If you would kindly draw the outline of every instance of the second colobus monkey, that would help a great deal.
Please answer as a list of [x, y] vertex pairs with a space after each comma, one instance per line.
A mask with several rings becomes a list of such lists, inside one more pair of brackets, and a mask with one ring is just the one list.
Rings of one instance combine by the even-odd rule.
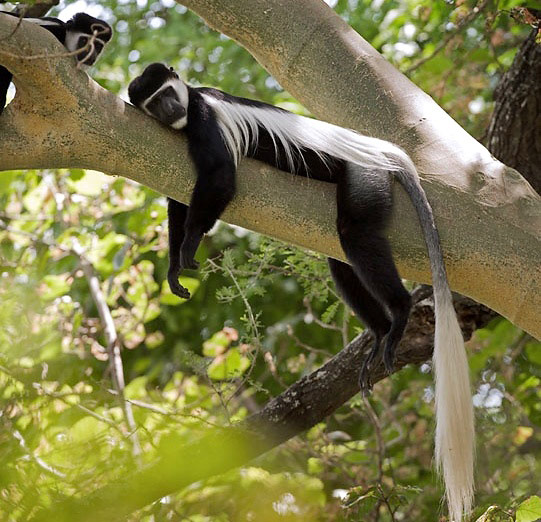
[[[24, 22], [30, 22], [40, 26], [52, 33], [70, 52], [81, 50], [76, 56], [78, 63], [85, 65], [93, 65], [112, 36], [112, 29], [106, 22], [84, 13], [76, 13], [68, 22], [64, 22], [59, 19], [51, 17], [33, 18], [24, 18]], [[4, 67], [0, 65], [0, 115], [5, 107], [7, 91], [12, 79], [12, 74]], [[18, 16], [16, 13], [0, 12], [5, 15]]]
[[384, 339], [383, 357], [387, 369], [391, 371], [395, 349], [403, 334], [411, 307], [410, 295], [402, 284], [383, 231], [392, 209], [391, 180], [395, 176], [409, 195], [418, 214], [427, 245], [433, 277], [436, 322], [434, 359], [437, 410], [436, 457], [438, 468], [442, 470], [451, 519], [458, 521], [471, 507], [473, 495], [473, 453], [474, 431], [468, 367], [461, 330], [458, 324], [446, 275], [440, 243], [432, 211], [413, 163], [407, 154], [392, 143], [364, 136], [328, 123], [300, 116], [267, 104], [233, 96], [213, 88], [194, 88], [184, 83], [172, 68], [156, 63], [148, 66], [142, 74], [130, 83], [129, 92], [131, 102], [146, 113], [174, 129], [184, 131], [197, 173], [197, 179], [189, 207], [169, 198], [169, 230], [170, 264], [168, 278], [173, 293], [181, 297], [189, 297], [188, 291], [179, 284], [178, 277], [182, 269], [195, 267], [194, 254], [204, 234], [209, 231], [235, 195], [235, 168], [243, 156], [257, 159], [290, 173], [337, 184], [337, 231], [348, 263], [329, 258], [331, 273], [338, 289], [347, 303], [374, 334], [375, 342], [360, 375], [360, 386], [365, 392], [371, 385], [368, 370]]

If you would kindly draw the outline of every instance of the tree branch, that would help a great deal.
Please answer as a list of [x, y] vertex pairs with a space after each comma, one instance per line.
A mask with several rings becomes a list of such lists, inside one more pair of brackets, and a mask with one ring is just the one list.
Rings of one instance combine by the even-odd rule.
[[124, 393], [125, 387], [124, 370], [120, 348], [121, 348], [115, 324], [104, 294], [101, 289], [99, 279], [93, 266], [86, 256], [83, 248], [78, 242], [74, 242], [73, 250], [80, 260], [81, 267], [87, 280], [94, 303], [97, 309], [103, 327], [107, 345], [106, 347], [108, 355], [113, 384], [118, 396], [118, 400], [123, 412], [132, 445], [133, 455], [137, 458], [142, 452], [137, 432], [137, 427], [130, 402], [126, 400]]
[[25, 17], [35, 18], [45, 16], [50, 9], [58, 4], [60, 0], [47, 0], [43, 1], [38, 1], [27, 4], [22, 3], [17, 5], [15, 12], [19, 14], [23, 13]]
[[495, 104], [493, 116], [490, 123], [487, 142], [489, 148], [497, 158], [520, 170], [536, 190], [541, 194], [541, 137], [539, 117], [541, 112], [541, 46], [536, 41], [537, 29], [533, 29], [529, 36], [524, 42], [516, 56], [512, 67], [503, 77], [496, 89], [494, 94]]
[[[470, 296], [503, 314], [531, 333], [541, 337], [541, 322], [536, 315], [541, 307], [541, 271], [539, 267], [541, 199], [516, 172], [493, 159], [486, 150], [452, 121], [435, 103], [387, 63], [323, 4], [301, 0], [282, 6], [282, 13], [273, 8], [272, 26], [280, 19], [288, 22], [298, 15], [301, 39], [305, 28], [304, 12], [298, 12], [297, 6], [303, 4], [312, 23], [318, 14], [321, 34], [333, 36], [335, 49], [347, 48], [347, 54], [334, 56], [336, 71], [327, 69], [329, 56], [322, 61], [318, 90], [308, 95], [316, 112], [327, 102], [325, 114], [360, 130], [360, 115], [374, 103], [382, 118], [369, 117], [364, 128], [371, 134], [392, 139], [410, 149], [425, 177], [424, 184], [436, 213], [452, 287], [457, 291]], [[80, 167], [128, 177], [181, 201], [189, 201], [194, 182], [194, 174], [183, 135], [165, 128], [92, 82], [82, 71], [75, 70], [73, 58], [52, 58], [44, 61], [12, 59], [1, 51], [29, 55], [62, 52], [62, 47], [48, 32], [23, 21], [11, 39], [1, 40], [12, 32], [18, 19], [0, 15], [0, 62], [13, 72], [18, 94], [0, 117], [0, 169]], [[223, 217], [226, 221], [339, 258], [344, 258], [336, 236], [334, 185], [297, 178], [248, 159], [244, 160], [238, 171], [238, 195]], [[395, 211], [387, 232], [402, 276], [423, 283], [431, 280], [423, 238], [411, 204], [400, 187], [394, 187]], [[320, 50], [319, 38], [306, 36], [300, 48], [286, 38], [284, 45], [294, 45], [296, 58], [275, 63], [283, 66], [292, 88], [299, 87], [301, 69], [311, 76], [316, 71], [301, 67], [301, 56]], [[337, 96], [321, 78], [326, 75], [341, 84], [346, 67], [350, 91]], [[247, 13], [259, 0], [241, 4]], [[393, 123], [382, 127], [386, 120], [392, 114]], [[356, 63], [352, 72], [345, 64]], [[309, 98], [299, 90], [300, 98]], [[375, 67], [366, 71], [367, 63]], [[201, 1], [198, 10], [208, 2]]]

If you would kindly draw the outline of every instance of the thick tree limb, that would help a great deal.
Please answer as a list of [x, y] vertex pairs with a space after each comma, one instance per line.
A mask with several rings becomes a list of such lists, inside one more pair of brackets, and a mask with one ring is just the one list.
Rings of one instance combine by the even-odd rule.
[[15, 12], [20, 15], [22, 12], [25, 17], [34, 18], [45, 16], [50, 9], [58, 4], [60, 0], [45, 0], [43, 1], [37, 1], [34, 3], [26, 4], [22, 3], [17, 5]]
[[[308, 92], [311, 106], [325, 116], [349, 115], [338, 122], [360, 129], [360, 114], [378, 109], [382, 117], [369, 117], [364, 127], [369, 133], [392, 139], [410, 150], [425, 175], [425, 187], [435, 210], [452, 286], [456, 290], [486, 304], [536, 336], [541, 337], [541, 323], [537, 314], [541, 308], [540, 227], [541, 199], [516, 172], [493, 159], [487, 151], [448, 117], [434, 102], [389, 65], [331, 11], [319, 12], [319, 2], [287, 3], [286, 20], [300, 15], [298, 34], [303, 46], [284, 39], [284, 48], [293, 44], [295, 59], [280, 51], [272, 64], [276, 70], [283, 65], [290, 89], [309, 100], [299, 87], [313, 85], [315, 68], [333, 78], [337, 85], [319, 78], [316, 92]], [[50, 34], [24, 22], [9, 40], [1, 40], [13, 30], [17, 20], [0, 14], [0, 62], [13, 72], [18, 94], [0, 118], [0, 169], [81, 167], [129, 177], [181, 201], [188, 201], [193, 186], [194, 176], [184, 139], [154, 122], [90, 80], [83, 72], [74, 70], [73, 58], [52, 58], [48, 60], [25, 60], [19, 56], [64, 51]], [[334, 228], [335, 207], [333, 186], [287, 175], [252, 161], [244, 161], [239, 170], [238, 196], [224, 216], [224, 220], [343, 259]], [[412, 206], [400, 187], [395, 189], [395, 214], [388, 232], [402, 276], [422, 282], [431, 282], [424, 242]], [[332, 34], [335, 70], [329, 69], [331, 57], [323, 54], [321, 64], [311, 69], [300, 66], [320, 48], [319, 40], [326, 40]], [[306, 33], [305, 14], [312, 24], [319, 15], [320, 34], [315, 38]], [[339, 95], [330, 86], [340, 87], [347, 69], [350, 87]], [[242, 10], [248, 12], [255, 2], [242, 2]], [[306, 3], [306, 12], [297, 13], [297, 5]], [[281, 15], [273, 8], [272, 25]], [[344, 63], [356, 63], [355, 68], [345, 67]], [[306, 69], [302, 84], [301, 70]]]
[[541, 45], [535, 42], [536, 29], [528, 36], [516, 56], [512, 67], [506, 73], [497, 87], [494, 94], [495, 102], [494, 113], [490, 123], [487, 143], [490, 150], [497, 158], [518, 169], [537, 191], [541, 194], [541, 136], [539, 119], [541, 112]]

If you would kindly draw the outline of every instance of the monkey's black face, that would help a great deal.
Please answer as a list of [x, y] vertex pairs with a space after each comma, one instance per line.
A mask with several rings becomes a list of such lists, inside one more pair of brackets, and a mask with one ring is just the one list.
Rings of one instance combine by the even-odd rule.
[[145, 111], [166, 125], [176, 128], [180, 128], [178, 122], [182, 121], [186, 115], [186, 110], [180, 101], [177, 93], [172, 85], [169, 85], [155, 94], [144, 106]]
[[149, 115], [157, 119], [163, 123], [177, 130], [182, 129], [187, 123], [188, 91], [187, 87], [174, 70], [159, 63], [155, 63], [148, 66], [142, 74], [131, 82], [128, 89], [130, 101]]
[[93, 65], [112, 36], [112, 29], [105, 21], [92, 17], [84, 13], [77, 13], [66, 25], [66, 35], [65, 46], [70, 51], [82, 50], [76, 56], [78, 62], [87, 65]]

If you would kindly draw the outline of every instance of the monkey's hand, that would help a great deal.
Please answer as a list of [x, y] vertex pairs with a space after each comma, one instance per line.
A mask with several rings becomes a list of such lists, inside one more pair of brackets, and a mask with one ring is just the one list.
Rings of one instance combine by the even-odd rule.
[[188, 299], [190, 298], [190, 293], [187, 288], [184, 287], [179, 283], [178, 279], [180, 271], [174, 270], [169, 270], [167, 278], [171, 290], [173, 294], [181, 298]]

